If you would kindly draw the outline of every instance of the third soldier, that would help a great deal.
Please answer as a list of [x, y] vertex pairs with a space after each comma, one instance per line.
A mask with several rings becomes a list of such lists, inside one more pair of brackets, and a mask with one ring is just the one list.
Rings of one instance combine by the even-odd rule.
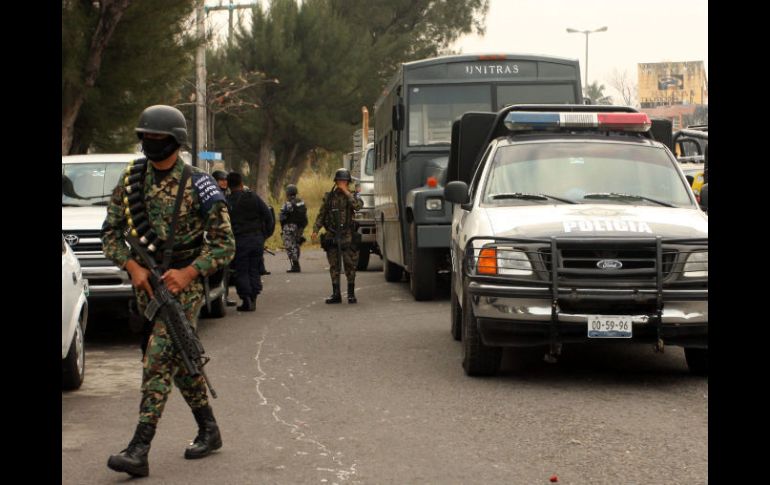
[[344, 263], [344, 269], [348, 284], [348, 303], [356, 303], [355, 291], [355, 278], [358, 255], [358, 235], [354, 227], [354, 212], [360, 210], [363, 206], [363, 202], [357, 192], [351, 192], [350, 188], [351, 176], [349, 170], [340, 167], [335, 174], [335, 185], [332, 190], [324, 195], [323, 201], [313, 228], [312, 239], [317, 240], [319, 229], [324, 226], [326, 233], [322, 245], [327, 253], [333, 289], [332, 295], [324, 301], [328, 303], [341, 303], [340, 282], [340, 258]]
[[281, 233], [283, 241], [291, 266], [287, 272], [300, 272], [299, 257], [300, 259], [300, 246], [302, 242], [302, 234], [308, 222], [307, 215], [307, 209], [303, 200], [297, 197], [298, 191], [296, 185], [291, 184], [286, 187], [286, 191], [287, 200], [281, 209], [280, 213]]

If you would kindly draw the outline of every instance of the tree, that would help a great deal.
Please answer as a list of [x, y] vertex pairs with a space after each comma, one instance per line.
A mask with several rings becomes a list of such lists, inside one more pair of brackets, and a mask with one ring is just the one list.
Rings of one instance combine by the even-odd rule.
[[360, 107], [374, 102], [400, 62], [434, 56], [463, 33], [484, 30], [478, 15], [486, 14], [488, 0], [375, 0], [364, 2], [349, 0], [305, 0], [300, 4], [295, 0], [273, 0], [268, 10], [253, 9], [251, 27], [238, 29], [233, 46], [219, 50], [209, 65], [211, 74], [234, 76], [243, 71], [259, 71], [280, 80], [280, 85], [255, 86], [248, 95], [259, 108], [235, 117], [224, 115], [218, 117], [218, 146], [232, 146], [233, 156], [250, 161], [251, 179], [262, 197], [270, 190], [276, 196], [286, 179], [294, 182], [310, 163], [314, 150], [337, 151], [349, 150], [354, 126], [360, 118]]
[[637, 96], [638, 88], [637, 84], [626, 70], [621, 71], [616, 68], [613, 70], [609, 80], [609, 85], [620, 94], [624, 104], [627, 106], [637, 106]]
[[63, 1], [62, 12], [62, 155], [84, 153], [90, 149], [101, 151], [124, 151], [137, 141], [133, 129], [140, 112], [150, 104], [177, 104], [185, 73], [192, 72], [192, 52], [198, 42], [189, 35], [195, 0], [167, 0], [161, 3], [153, 0], [108, 0], [97, 2], [86, 0]]
[[591, 99], [593, 103], [597, 103], [601, 100], [605, 99], [605, 93], [604, 95], [605, 86], [598, 83], [598, 81], [595, 81], [587, 86], [585, 89], [585, 96]]

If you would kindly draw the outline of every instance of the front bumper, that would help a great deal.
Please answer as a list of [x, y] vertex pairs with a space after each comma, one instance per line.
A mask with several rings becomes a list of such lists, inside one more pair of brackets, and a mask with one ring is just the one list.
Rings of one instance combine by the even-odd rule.
[[79, 261], [84, 278], [88, 280], [89, 292], [89, 299], [110, 298], [131, 298], [134, 294], [130, 278], [127, 272], [119, 268], [101, 254], [82, 254], [75, 253]]
[[372, 218], [371, 220], [364, 220], [366, 221], [359, 220], [357, 221], [359, 225], [357, 232], [361, 235], [362, 239], [362, 243], [371, 244], [376, 244], [376, 226], [375, 222]]
[[[482, 340], [488, 346], [537, 346], [551, 343], [584, 342], [597, 339], [587, 338], [588, 315], [604, 314], [611, 315], [619, 314], [611, 305], [624, 301], [634, 307], [634, 300], [644, 299], [644, 295], [633, 295], [627, 290], [585, 290], [579, 298], [591, 302], [591, 313], [570, 313], [561, 311], [558, 302], [554, 305], [550, 288], [514, 286], [471, 281], [467, 288]], [[661, 338], [665, 344], [704, 348], [708, 348], [708, 289], [696, 290], [664, 290], [661, 318], [653, 311], [624, 311], [622, 315], [630, 315], [632, 320], [632, 341], [643, 342], [656, 342]]]

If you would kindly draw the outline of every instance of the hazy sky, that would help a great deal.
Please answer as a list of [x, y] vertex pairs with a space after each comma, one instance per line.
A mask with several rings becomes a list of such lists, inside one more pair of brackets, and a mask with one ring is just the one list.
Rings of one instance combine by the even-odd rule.
[[[673, 61], [704, 61], [708, 74], [708, 1], [702, 0], [489, 0], [490, 6], [486, 19], [486, 32], [484, 36], [470, 35], [461, 38], [450, 48], [463, 53], [515, 53], [552, 55], [578, 59], [581, 67], [581, 81], [585, 75], [585, 34], [566, 33], [567, 28], [590, 31], [607, 25], [608, 31], [589, 34], [589, 83], [597, 80], [606, 86], [606, 94], [616, 94], [608, 83], [613, 68], [624, 69], [636, 80], [638, 63]], [[225, 37], [227, 30], [227, 12], [210, 12], [208, 27]], [[219, 1], [207, 0], [206, 5], [219, 5]], [[249, 3], [244, 0], [235, 0], [236, 4]], [[266, 0], [258, 0], [262, 5], [267, 4]]]
[[486, 32], [484, 36], [468, 35], [459, 39], [452, 48], [463, 53], [517, 53], [553, 55], [578, 59], [581, 67], [581, 81], [585, 76], [585, 34], [566, 33], [567, 28], [579, 30], [593, 30], [606, 26], [608, 31], [589, 34], [588, 54], [589, 58], [588, 73], [589, 83], [597, 80], [608, 88], [606, 94], [615, 94], [608, 83], [613, 68], [627, 69], [636, 81], [636, 63], [703, 60], [708, 74], [708, 0], [646, 0], [640, 1], [614, 0], [491, 0], [486, 20]]

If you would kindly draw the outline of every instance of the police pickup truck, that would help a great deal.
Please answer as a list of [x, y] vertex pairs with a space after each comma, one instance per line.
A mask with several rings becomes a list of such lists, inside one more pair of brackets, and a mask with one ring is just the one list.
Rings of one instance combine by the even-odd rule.
[[451, 232], [451, 323], [454, 339], [462, 340], [464, 371], [470, 376], [493, 375], [499, 370], [502, 347], [542, 347], [548, 360], [555, 360], [564, 344], [601, 340], [649, 342], [662, 352], [665, 344], [683, 346], [688, 367], [693, 374], [708, 374], [708, 224], [680, 167], [669, 148], [651, 138], [649, 116], [627, 107], [578, 105], [514, 105], [495, 113], [466, 113], [454, 123], [445, 198], [454, 204]]

